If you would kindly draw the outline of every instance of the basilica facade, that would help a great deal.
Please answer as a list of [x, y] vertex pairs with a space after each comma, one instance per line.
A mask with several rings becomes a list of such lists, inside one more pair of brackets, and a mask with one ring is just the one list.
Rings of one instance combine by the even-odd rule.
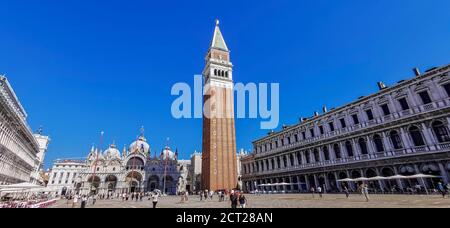
[[103, 152], [93, 147], [89, 153], [86, 160], [77, 163], [76, 169], [73, 169], [72, 161], [68, 160], [66, 165], [64, 161], [56, 162], [51, 174], [48, 187], [54, 187], [57, 194], [68, 194], [72, 193], [83, 194], [109, 194], [158, 191], [169, 195], [173, 195], [185, 191], [188, 187], [188, 173], [190, 161], [178, 160], [178, 153], [172, 151], [169, 147], [165, 147], [160, 154], [151, 156], [150, 146], [144, 136], [141, 136], [127, 148], [120, 152], [113, 143]]

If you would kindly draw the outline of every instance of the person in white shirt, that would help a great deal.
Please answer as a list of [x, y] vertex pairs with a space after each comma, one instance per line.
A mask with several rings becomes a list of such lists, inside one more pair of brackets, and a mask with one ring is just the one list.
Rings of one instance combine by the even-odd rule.
[[153, 201], [153, 208], [156, 208], [158, 201], [158, 197], [159, 197], [157, 193], [153, 193], [152, 197]]

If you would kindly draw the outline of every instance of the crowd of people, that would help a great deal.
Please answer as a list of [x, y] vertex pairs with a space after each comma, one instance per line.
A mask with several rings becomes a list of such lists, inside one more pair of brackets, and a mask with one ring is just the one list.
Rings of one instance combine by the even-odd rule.
[[246, 208], [247, 204], [247, 199], [244, 193], [240, 191], [234, 190], [229, 191], [225, 190], [214, 191], [210, 190], [203, 190], [196, 193], [200, 196], [200, 201], [213, 201], [215, 194], [217, 197], [219, 202], [225, 202], [227, 198], [228, 198], [231, 203], [231, 208]]
[[[443, 198], [447, 198], [446, 197], [450, 198], [450, 183], [444, 184], [440, 181], [437, 185], [437, 188], [433, 189], [432, 188], [431, 194], [438, 194], [442, 195]], [[361, 183], [363, 184], [358, 184], [356, 192], [357, 193], [363, 196], [368, 203], [370, 200], [369, 194], [372, 193], [377, 193], [376, 191], [370, 190], [370, 186], [365, 183]], [[315, 194], [319, 194], [319, 198], [323, 198], [324, 190], [319, 186], [318, 188], [311, 187], [310, 192], [311, 193], [313, 198], [315, 198]], [[347, 186], [343, 184], [342, 188], [342, 192], [346, 195], [346, 199], [350, 197], [351, 192]], [[420, 185], [417, 185], [414, 190], [412, 189], [409, 191], [417, 193], [422, 193], [422, 191], [424, 191]], [[392, 192], [396, 191], [394, 185]]]
[[67, 205], [71, 205], [72, 208], [78, 207], [85, 208], [89, 205], [94, 206], [98, 200], [110, 200], [119, 199], [123, 202], [128, 201], [132, 201], [139, 202], [144, 201], [144, 198], [148, 198], [148, 200], [153, 202], [153, 208], [156, 208], [158, 201], [158, 199], [161, 193], [156, 191], [152, 192], [141, 192], [125, 193], [119, 194], [121, 193], [111, 194], [113, 193], [107, 194], [100, 194], [80, 195], [78, 194], [66, 196], [67, 201]]
[[48, 201], [52, 199], [49, 195], [45, 194], [32, 194], [28, 196], [26, 195], [20, 195], [12, 197], [3, 197], [1, 201], [0, 202], [0, 208], [30, 208], [35, 207], [35, 206]]

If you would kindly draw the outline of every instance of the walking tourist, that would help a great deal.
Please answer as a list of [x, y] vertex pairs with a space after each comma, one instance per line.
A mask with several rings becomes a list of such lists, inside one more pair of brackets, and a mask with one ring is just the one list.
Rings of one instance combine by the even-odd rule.
[[153, 193], [152, 197], [153, 201], [153, 208], [156, 208], [158, 201], [158, 194], [157, 193]]
[[319, 187], [317, 187], [317, 193], [319, 194], [320, 198], [324, 197], [322, 195], [322, 189], [319, 185]]
[[345, 187], [344, 185], [343, 190], [345, 194], [347, 199], [349, 198], [349, 193], [350, 195], [349, 190], [346, 185]]
[[310, 191], [312, 195], [313, 198], [315, 198], [315, 188], [313, 187], [311, 187]]
[[239, 199], [239, 203], [241, 208], [246, 208], [247, 200], [244, 194], [242, 194], [244, 193], [240, 194]]
[[444, 199], [447, 193], [446, 192], [446, 190], [444, 186], [443, 186], [442, 182], [439, 182], [438, 185], [438, 189], [441, 194], [442, 194], [442, 195]]
[[208, 199], [208, 195], [209, 191], [207, 189], [204, 191], [204, 195], [205, 201]]
[[366, 202], [369, 202], [370, 201], [369, 194], [369, 189], [367, 184], [362, 184], [361, 187], [361, 191], [364, 196], [366, 200]]
[[86, 204], [88, 199], [87, 198], [84, 194], [81, 199], [81, 208], [86, 208]]
[[200, 194], [200, 201], [204, 200], [203, 199], [203, 192], [201, 190], [199, 194]]
[[95, 196], [94, 194], [92, 197], [92, 205], [95, 205], [97, 198], [96, 194]]
[[233, 208], [233, 209], [237, 208], [238, 202], [238, 198], [237, 194], [233, 191], [232, 190], [230, 197], [231, 204], [231, 208]]
[[79, 196], [77, 195], [76, 194], [73, 198], [72, 208], [76, 207], [75, 206], [78, 202]]

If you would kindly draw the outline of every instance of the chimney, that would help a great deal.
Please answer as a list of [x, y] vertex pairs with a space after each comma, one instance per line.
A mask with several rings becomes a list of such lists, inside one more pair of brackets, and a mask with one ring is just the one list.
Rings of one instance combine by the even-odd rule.
[[418, 68], [414, 68], [413, 71], [416, 77], [420, 76], [421, 74], [419, 69]]
[[327, 113], [328, 111], [328, 109], [325, 105], [323, 108], [323, 113]]
[[385, 84], [383, 82], [379, 82], [377, 83], [379, 90], [383, 90], [383, 89], [387, 88]]

